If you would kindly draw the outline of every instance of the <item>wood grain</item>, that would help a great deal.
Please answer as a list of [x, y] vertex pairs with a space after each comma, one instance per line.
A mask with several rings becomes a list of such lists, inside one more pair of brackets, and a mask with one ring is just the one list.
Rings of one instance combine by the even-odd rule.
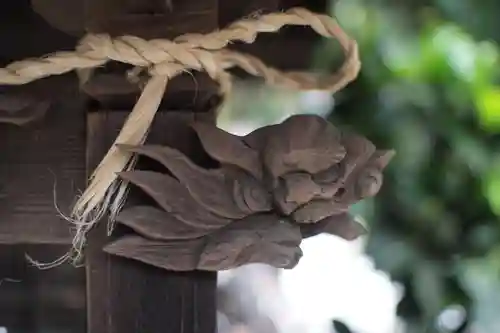
[[204, 33], [209, 32], [217, 26], [218, 13], [217, 8], [219, 0], [193, 0], [187, 1], [173, 0], [171, 8], [166, 7], [167, 1], [147, 0], [109, 0], [105, 1], [95, 0], [86, 0], [85, 20], [88, 31], [100, 33], [105, 32], [115, 36], [126, 34], [138, 36], [148, 39], [157, 38], [172, 38], [185, 33]]
[[[161, 333], [166, 332], [179, 333], [215, 333], [216, 327], [215, 293], [216, 285], [216, 273], [198, 272], [176, 273], [149, 266], [142, 263], [108, 255], [101, 250], [111, 239], [106, 237], [106, 224], [104, 220], [89, 236], [87, 255], [88, 326], [89, 332], [117, 333]], [[193, 149], [199, 142], [194, 132], [187, 127], [187, 121], [192, 120], [194, 115], [188, 112], [172, 114], [160, 112], [155, 121], [148, 142], [155, 143], [168, 143], [194, 159], [198, 163], [202, 165], [207, 161], [206, 156], [197, 154]], [[89, 114], [88, 127], [88, 171], [92, 170], [109, 147], [115, 135], [127, 116], [127, 112], [101, 110]], [[117, 229], [116, 237], [128, 232], [122, 229]]]
[[0, 243], [46, 243], [71, 244], [70, 224], [60, 216], [55, 204], [59, 206], [63, 213], [68, 214], [77, 193], [77, 189], [81, 189], [85, 182], [85, 112], [82, 100], [75, 94], [67, 95], [65, 100], [51, 108], [43, 118], [26, 126], [20, 127], [10, 124], [0, 124]]
[[67, 249], [67, 245], [18, 245], [0, 245], [0, 326], [6, 328], [8, 332], [63, 332], [82, 333], [86, 332], [85, 291], [85, 272], [83, 268], [77, 269], [71, 265], [67, 264], [48, 270], [41, 270], [33, 266], [24, 259], [26, 253], [41, 261], [51, 261], [65, 253]]

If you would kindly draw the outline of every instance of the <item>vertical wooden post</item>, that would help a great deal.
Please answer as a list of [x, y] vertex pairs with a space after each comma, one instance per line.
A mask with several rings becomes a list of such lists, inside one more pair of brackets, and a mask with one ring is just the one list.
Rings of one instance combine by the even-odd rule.
[[[109, 256], [102, 251], [103, 246], [112, 239], [106, 236], [106, 221], [101, 221], [98, 227], [89, 234], [87, 251], [88, 333], [158, 333], [163, 332], [182, 333], [214, 333], [216, 329], [216, 306], [215, 302], [216, 274], [203, 272], [178, 273], [165, 271], [136, 262]], [[172, 1], [172, 8], [161, 6], [156, 1], [122, 0], [86, 0], [86, 26], [89, 31], [109, 33], [115, 35], [129, 34], [145, 38], [173, 38], [184, 33], [208, 32], [217, 28], [217, 0]], [[123, 81], [123, 70], [118, 77], [113, 71], [94, 76], [83, 88], [100, 106], [88, 114], [87, 125], [87, 162], [88, 172], [92, 171], [109, 148], [136, 100], [137, 90]], [[193, 154], [187, 129], [183, 120], [193, 117], [196, 106], [191, 103], [196, 95], [197, 102], [203, 101], [204, 96], [198, 94], [208, 86], [191, 80], [181, 88], [177, 79], [170, 83], [166, 100], [156, 118], [148, 139], [168, 144]], [[181, 116], [173, 117], [162, 110], [188, 106]], [[120, 84], [106, 84], [114, 80]], [[121, 234], [119, 227], [115, 235]]]
[[[214, 333], [216, 329], [216, 273], [204, 272], [179, 273], [166, 271], [137, 262], [107, 255], [102, 250], [103, 246], [112, 239], [106, 237], [106, 221], [101, 221], [100, 225], [89, 234], [87, 256], [88, 323], [90, 332], [117, 333], [154, 333], [158, 332]], [[148, 142], [167, 144], [178, 149], [191, 156], [196, 157], [195, 144], [196, 136], [187, 127], [186, 121], [195, 117], [194, 113], [186, 111], [171, 114], [167, 112], [158, 114], [149, 137]], [[111, 144], [128, 113], [124, 111], [99, 110], [88, 115], [88, 139], [87, 143], [89, 170], [98, 163]], [[119, 228], [116, 234], [120, 234]]]

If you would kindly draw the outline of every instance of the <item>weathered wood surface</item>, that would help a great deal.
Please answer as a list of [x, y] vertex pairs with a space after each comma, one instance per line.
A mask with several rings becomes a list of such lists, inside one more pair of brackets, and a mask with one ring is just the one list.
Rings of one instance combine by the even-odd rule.
[[[87, 255], [88, 320], [89, 332], [124, 333], [154, 333], [158, 332], [213, 333], [216, 329], [215, 295], [216, 285], [216, 274], [204, 272], [175, 273], [148, 266], [138, 262], [108, 255], [102, 249], [111, 239], [106, 237], [106, 220], [90, 234]], [[89, 114], [88, 123], [88, 155], [89, 171], [96, 165], [110, 145], [116, 133], [125, 120], [126, 112], [100, 110]], [[197, 139], [192, 131], [188, 131], [185, 120], [193, 119], [194, 115], [186, 112], [185, 116], [162, 113], [158, 114], [149, 138], [149, 142], [167, 142], [189, 155], [195, 154], [199, 163], [204, 163], [204, 157], [193, 151]], [[123, 233], [124, 229], [118, 229], [116, 235]]]
[[[77, 81], [74, 75], [63, 85], [46, 83], [50, 81], [64, 82], [65, 78], [51, 78], [21, 87], [0, 87], [0, 92], [21, 105], [27, 99], [22, 96], [35, 96], [33, 106], [45, 101], [52, 103], [45, 116], [23, 127], [0, 124], [0, 243], [52, 243], [69, 244], [71, 238], [67, 222], [59, 218], [53, 202], [54, 182], [59, 205], [65, 213], [74, 201], [76, 191], [84, 187], [86, 162], [90, 172], [109, 147], [137, 96], [137, 87], [128, 85], [123, 78], [123, 71], [111, 69], [111, 76], [106, 76], [107, 67], [101, 75], [97, 75], [82, 89], [100, 104], [101, 110], [91, 113], [87, 120], [82, 100], [69, 92], [76, 91]], [[209, 333], [215, 332], [215, 274], [199, 272], [175, 273], [148, 266], [134, 261], [109, 256], [101, 249], [108, 241], [104, 222], [90, 234], [87, 256], [88, 332], [107, 333], [154, 333], [158, 332]], [[252, 1], [236, 7], [237, 2], [228, 0], [172, 1], [172, 12], [168, 7], [164, 11], [162, 1], [132, 1], [112, 0], [100, 5], [98, 0], [86, 0], [81, 21], [88, 25], [91, 31], [118, 34], [135, 34], [145, 38], [160, 37], [171, 38], [187, 32], [208, 32], [258, 10], [268, 11], [279, 10], [302, 4], [296, 1]], [[61, 50], [73, 49], [85, 28], [69, 37], [49, 26], [43, 19], [27, 9], [30, 0], [10, 1], [0, 12], [0, 40], [3, 45], [17, 45], [0, 50], [0, 62], [4, 65], [11, 61]], [[235, 47], [261, 57], [271, 65], [285, 69], [305, 68], [309, 66], [309, 49], [318, 38], [313, 33], [287, 29], [284, 34], [261, 36], [255, 45]], [[195, 74], [194, 79], [188, 75], [173, 80], [167, 93], [167, 103], [161, 108], [178, 109], [187, 108], [191, 111], [202, 112], [216, 102], [212, 99], [216, 86], [203, 74]], [[191, 154], [194, 137], [183, 131], [180, 120], [159, 113], [150, 140], [160, 142], [175, 142], [182, 151]], [[17, 322], [33, 320], [33, 325], [48, 325], [46, 312], [38, 309], [38, 314], [26, 317], [24, 312], [17, 312], [8, 318]], [[41, 260], [50, 260], [64, 252], [66, 245], [49, 257], [35, 257]], [[56, 14], [68, 18], [73, 23], [79, 23], [75, 15]], [[59, 290], [52, 295], [43, 290], [44, 296], [58, 298]], [[61, 312], [61, 322], [74, 318]], [[62, 106], [53, 105], [59, 96], [63, 96]], [[300, 50], [296, 57], [288, 57], [290, 50]], [[7, 102], [9, 114], [17, 109]], [[0, 102], [0, 118], [5, 114]], [[31, 114], [26, 108], [20, 107], [21, 111]], [[16, 255], [15, 263], [24, 259]], [[116, 74], [124, 85], [116, 82]], [[11, 262], [2, 257], [0, 263]], [[60, 12], [63, 7], [51, 6]], [[34, 326], [30, 326], [29, 332], [35, 331]], [[86, 143], [85, 139], [86, 126], [88, 130]], [[125, 231], [119, 228], [117, 235]], [[12, 294], [4, 299], [13, 299]]]
[[[127, 35], [139, 36], [146, 39], [159, 38], [165, 38], [172, 39], [180, 35], [188, 33], [207, 33], [217, 28], [218, 18], [218, 0], [192, 1], [173, 1], [170, 7], [167, 0], [152, 0], [148, 1], [138, 0], [85, 0], [85, 23], [88, 31], [99, 33], [105, 32], [114, 36]], [[124, 74], [124, 66], [115, 64], [99, 70], [95, 74], [82, 88], [87, 94], [99, 102], [103, 108], [116, 109], [127, 107], [134, 104], [140, 93], [139, 85], [128, 82]], [[191, 74], [185, 74], [172, 79], [168, 86], [164, 99], [169, 101], [164, 105], [170, 109], [204, 109], [206, 101], [204, 96], [211, 95], [217, 91], [217, 85], [204, 74], [195, 71]]]
[[158, 38], [172, 38], [188, 32], [204, 33], [212, 30], [210, 25], [217, 20], [218, 11], [217, 0], [195, 1], [169, 0], [109, 0], [105, 1], [95, 0], [86, 0], [85, 22], [89, 32], [105, 32], [115, 36], [125, 34], [140, 36], [147, 39]]
[[[90, 80], [81, 86], [82, 91], [99, 104], [103, 108], [110, 110], [116, 109], [121, 110], [126, 109], [135, 104], [140, 95], [141, 91], [139, 85], [128, 81], [125, 74], [124, 66], [117, 66], [117, 64], [110, 64], [107, 70], [101, 69], [96, 71]], [[188, 109], [194, 112], [202, 112], [208, 107], [211, 102], [209, 98], [219, 91], [217, 84], [213, 81], [205, 73], [195, 72], [191, 75], [187, 74], [174, 77], [168, 84], [166, 92], [161, 103], [160, 108], [167, 107], [172, 110], [180, 109], [184, 110]]]
[[56, 205], [67, 215], [73, 203], [77, 190], [83, 188], [85, 181], [85, 110], [83, 104], [77, 95], [66, 95], [67, 99], [49, 109], [43, 118], [22, 127], [10, 124], [0, 124], [0, 243], [8, 244], [17, 243], [47, 243], [70, 244], [72, 239], [68, 222], [59, 215]]
[[2, 2], [2, 7], [0, 11], [0, 40], [3, 45], [9, 45], [0, 49], [0, 62], [4, 65], [11, 61], [20, 60], [27, 57], [36, 57], [59, 50], [69, 50], [74, 48], [77, 38], [69, 36], [58, 30], [52, 27], [40, 16], [31, 10], [30, 4], [30, 0], [18, 0]]
[[67, 245], [0, 245], [0, 327], [5, 327], [8, 332], [18, 333], [47, 332], [63, 332], [82, 333], [86, 332], [85, 297], [85, 268], [77, 269], [68, 264], [63, 265], [50, 270], [41, 270], [29, 264], [25, 259], [26, 253], [42, 261], [51, 261], [67, 251]]
[[[74, 47], [77, 39], [69, 36], [52, 27], [41, 17], [31, 10], [29, 0], [21, 0], [2, 3], [2, 8], [0, 12], [0, 44], [9, 46], [0, 48], [0, 66], [4, 66], [13, 61], [33, 57], [39, 57], [56, 50], [69, 50]], [[77, 79], [72, 75], [67, 75], [63, 77], [52, 77], [32, 83], [20, 86], [0, 86], [0, 123], [7, 122], [22, 125], [43, 116], [49, 107], [68, 91], [77, 89]]]
[[283, 7], [280, 0], [260, 0], [238, 1], [219, 0], [218, 5], [218, 21], [219, 27], [224, 27], [232, 23], [236, 20], [254, 15], [264, 14], [281, 10]]

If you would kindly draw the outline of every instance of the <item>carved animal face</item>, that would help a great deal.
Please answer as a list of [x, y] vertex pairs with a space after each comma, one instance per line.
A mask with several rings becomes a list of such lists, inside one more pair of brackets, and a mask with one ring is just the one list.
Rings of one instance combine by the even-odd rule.
[[164, 268], [176, 270], [202, 269], [207, 270], [222, 270], [237, 267], [247, 263], [261, 262], [282, 268], [293, 268], [302, 256], [299, 246], [302, 238], [322, 232], [332, 233], [350, 240], [365, 232], [348, 214], [349, 207], [359, 200], [375, 195], [382, 185], [382, 171], [392, 156], [393, 151], [378, 151], [369, 140], [349, 132], [341, 133], [325, 120], [316, 116], [294, 116], [280, 124], [261, 129], [243, 138], [232, 135], [208, 124], [194, 123], [193, 127], [206, 153], [220, 164], [220, 168], [206, 169], [197, 165], [179, 151], [163, 146], [120, 147], [131, 152], [157, 161], [166, 168], [165, 172], [137, 170], [119, 174], [123, 179], [139, 187], [156, 202], [157, 207], [137, 206], [126, 209], [118, 215], [117, 221], [133, 229], [139, 236], [118, 241], [105, 248], [109, 253], [139, 260]]

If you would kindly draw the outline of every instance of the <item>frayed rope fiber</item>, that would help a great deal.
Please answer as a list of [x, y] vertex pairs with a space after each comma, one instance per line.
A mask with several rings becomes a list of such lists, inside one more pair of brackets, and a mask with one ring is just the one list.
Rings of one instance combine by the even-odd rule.
[[[11, 85], [20, 85], [49, 76], [62, 74], [73, 70], [86, 71], [102, 66], [109, 61], [116, 61], [136, 66], [129, 74], [136, 77], [142, 72], [147, 72], [150, 77], [143, 89], [141, 95], [111, 148], [91, 176], [88, 186], [76, 203], [69, 218], [77, 227], [72, 254], [65, 257], [78, 260], [85, 243], [85, 235], [100, 218], [109, 213], [112, 218], [119, 209], [127, 192], [117, 179], [117, 173], [134, 166], [132, 154], [116, 149], [117, 144], [137, 145], [143, 143], [170, 79], [184, 72], [194, 70], [205, 72], [220, 85], [220, 92], [224, 97], [231, 91], [231, 77], [227, 70], [233, 67], [239, 67], [252, 75], [262, 77], [267, 84], [293, 89], [306, 90], [323, 90], [335, 92], [341, 89], [356, 78], [360, 69], [360, 64], [356, 42], [348, 37], [332, 17], [326, 15], [313, 13], [303, 8], [295, 8], [282, 12], [274, 13], [237, 21], [224, 29], [205, 34], [187, 34], [177, 37], [173, 41], [161, 39], [147, 40], [132, 36], [124, 36], [114, 39], [105, 34], [91, 34], [84, 37], [74, 52], [59, 52], [36, 59], [17, 61], [0, 70], [0, 84]], [[285, 25], [308, 26], [324, 37], [337, 39], [345, 54], [345, 60], [338, 72], [328, 76], [322, 76], [304, 72], [284, 72], [271, 68], [255, 57], [226, 49], [227, 45], [235, 41], [253, 43], [259, 32], [276, 32]]]

